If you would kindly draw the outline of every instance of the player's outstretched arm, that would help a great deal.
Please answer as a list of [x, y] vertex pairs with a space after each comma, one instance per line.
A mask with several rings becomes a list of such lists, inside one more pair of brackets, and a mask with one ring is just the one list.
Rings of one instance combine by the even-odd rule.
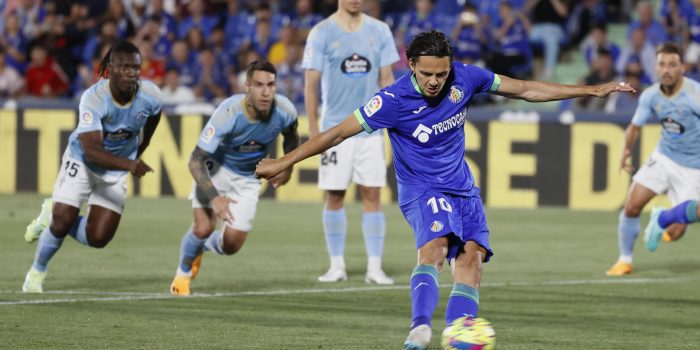
[[256, 168], [255, 176], [261, 178], [270, 179], [274, 177], [285, 169], [311, 156], [321, 153], [364, 130], [354, 115], [350, 115], [343, 121], [334, 127], [311, 138], [293, 151], [278, 159], [264, 159], [259, 162]]
[[204, 193], [210, 201], [213, 209], [216, 215], [223, 220], [230, 222], [234, 219], [228, 208], [230, 203], [234, 202], [233, 200], [227, 197], [220, 195], [218, 191], [213, 184], [210, 175], [206, 160], [212, 156], [212, 154], [208, 153], [198, 146], [196, 146], [194, 151], [192, 152], [189, 163], [189, 169], [198, 187], [198, 189]]
[[104, 149], [102, 145], [103, 139], [102, 130], [97, 130], [79, 134], [79, 140], [83, 149], [86, 159], [90, 162], [104, 168], [109, 169], [125, 170], [130, 172], [137, 177], [142, 177], [145, 173], [153, 171], [146, 163], [139, 159], [135, 160], [116, 156]]
[[637, 92], [627, 83], [610, 82], [605, 84], [581, 86], [577, 85], [569, 85], [540, 81], [531, 81], [519, 80], [500, 75], [501, 83], [498, 90], [494, 93], [508, 98], [519, 99], [531, 102], [543, 102], [588, 96], [601, 97], [605, 97], [614, 92]]
[[[283, 143], [282, 145], [284, 153], [287, 154], [291, 152], [298, 147], [300, 142], [300, 138], [298, 134], [297, 129], [298, 124], [295, 121], [290, 127], [282, 131], [283, 139]], [[288, 182], [291, 176], [293, 168], [294, 167], [290, 166], [269, 180], [272, 186], [276, 188], [285, 184]]]
[[150, 141], [159, 123], [161, 116], [160, 112], [159, 114], [148, 117], [146, 123], [144, 126], [143, 139], [139, 145], [137, 153], [137, 158], [140, 158], [143, 153], [150, 143]]

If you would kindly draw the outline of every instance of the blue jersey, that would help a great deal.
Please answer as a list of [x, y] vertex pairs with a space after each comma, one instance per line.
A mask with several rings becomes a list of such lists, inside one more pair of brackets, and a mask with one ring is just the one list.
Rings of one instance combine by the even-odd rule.
[[348, 116], [359, 105], [367, 101], [373, 94], [379, 90], [379, 69], [398, 61], [399, 57], [390, 29], [386, 24], [367, 15], [362, 15], [362, 24], [355, 32], [346, 32], [332, 18], [328, 18], [313, 27], [307, 40], [302, 64], [302, 68], [321, 71], [321, 82], [322, 118], [321, 131], [326, 130], [338, 124]]
[[154, 83], [141, 79], [137, 93], [127, 105], [121, 105], [115, 102], [110, 91], [108, 79], [101, 79], [82, 94], [79, 105], [79, 122], [77, 127], [71, 134], [69, 138], [69, 151], [71, 156], [81, 161], [94, 172], [101, 175], [116, 176], [123, 175], [126, 170], [106, 169], [87, 161], [78, 136], [83, 133], [97, 131], [101, 131], [103, 135], [103, 148], [115, 156], [131, 159], [136, 158], [141, 130], [149, 117], [160, 115], [162, 103], [161, 91]]
[[682, 86], [674, 96], [667, 96], [662, 93], [658, 83], [649, 87], [641, 94], [638, 106], [632, 120], [633, 125], [642, 126], [652, 117], [656, 117], [663, 127], [661, 139], [656, 147], [658, 151], [682, 166], [700, 169], [700, 83], [683, 76]]
[[272, 113], [267, 121], [255, 120], [246, 113], [245, 106], [245, 95], [239, 94], [228, 98], [219, 105], [202, 131], [197, 146], [207, 152], [211, 153], [216, 161], [231, 171], [246, 176], [253, 176], [257, 163], [268, 154], [278, 135], [297, 123], [297, 114], [293, 104], [284, 96], [276, 95]]
[[455, 63], [440, 95], [434, 98], [427, 98], [422, 95], [413, 75], [407, 75], [401, 78], [394, 84], [380, 91], [363, 107], [355, 110], [355, 115], [367, 133], [383, 128], [387, 128], [392, 146], [399, 193], [399, 204], [410, 202], [429, 190], [463, 196], [478, 195], [479, 190], [474, 184], [473, 176], [465, 160], [465, 136], [464, 127], [470, 100], [474, 94], [483, 92], [496, 91], [500, 84], [500, 78], [489, 71], [474, 66]]

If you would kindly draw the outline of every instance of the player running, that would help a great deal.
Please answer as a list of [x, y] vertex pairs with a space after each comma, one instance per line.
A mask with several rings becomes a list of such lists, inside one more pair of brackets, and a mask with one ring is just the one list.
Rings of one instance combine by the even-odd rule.
[[[182, 239], [178, 268], [170, 289], [172, 294], [182, 296], [191, 295], [190, 284], [199, 271], [204, 250], [211, 251], [220, 255], [231, 255], [240, 250], [252, 228], [259, 196], [260, 181], [253, 176], [256, 164], [269, 153], [280, 133], [284, 136], [283, 149], [286, 154], [297, 147], [300, 141], [297, 132], [297, 112], [293, 105], [286, 97], [276, 94], [276, 69], [270, 62], [256, 61], [248, 66], [246, 74], [246, 93], [232, 96], [222, 102], [215, 111], [203, 130], [198, 143], [191, 156], [189, 168], [194, 178], [193, 189], [190, 198], [192, 202], [194, 222]], [[287, 183], [291, 175], [291, 166], [269, 179], [274, 188]], [[217, 217], [224, 221], [221, 231], [214, 231]]]
[[[700, 83], [685, 77], [681, 49], [673, 43], [666, 43], [657, 50], [657, 59], [656, 68], [660, 81], [646, 89], [640, 96], [640, 101], [632, 120], [625, 132], [625, 144], [619, 166], [630, 173], [634, 170], [629, 163], [633, 147], [639, 137], [641, 127], [653, 116], [659, 120], [663, 128], [661, 138], [654, 152], [634, 176], [620, 218], [618, 233], [620, 254], [615, 264], [605, 273], [609, 276], [619, 276], [632, 273], [633, 269], [632, 261], [633, 247], [640, 230], [640, 214], [646, 204], [657, 195], [667, 193], [673, 205], [687, 201], [700, 199], [700, 110]], [[670, 237], [679, 238], [685, 230], [686, 224], [670, 224], [666, 229]], [[660, 233], [655, 239], [645, 234], [645, 240], [650, 251], [655, 250], [661, 237]]]
[[[127, 193], [126, 185], [127, 173], [140, 177], [152, 170], [140, 157], [148, 145], [160, 119], [161, 111], [161, 93], [158, 87], [150, 81], [140, 80], [141, 56], [136, 46], [126, 41], [117, 41], [101, 61], [100, 72], [101, 79], [82, 94], [79, 106], [79, 124], [70, 136], [68, 146], [63, 155], [61, 166], [54, 188], [52, 199], [45, 199], [40, 215], [26, 228], [25, 239], [28, 243], [39, 239], [33, 264], [27, 274], [22, 288], [24, 292], [41, 293], [49, 262], [61, 246], [67, 234], [83, 245], [98, 248], [104, 248], [114, 236], [120, 221]], [[88, 216], [79, 216], [81, 205], [87, 201]], [[139, 136], [143, 129], [143, 139]]]

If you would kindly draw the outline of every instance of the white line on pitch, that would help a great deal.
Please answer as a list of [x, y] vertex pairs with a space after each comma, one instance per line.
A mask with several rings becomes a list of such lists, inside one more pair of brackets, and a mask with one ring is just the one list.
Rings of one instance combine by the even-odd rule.
[[[181, 299], [168, 293], [118, 292], [90, 291], [59, 291], [47, 291], [42, 295], [106, 295], [102, 297], [76, 298], [46, 299], [6, 301], [0, 301], [0, 306], [69, 303], [99, 301], [126, 301], [172, 299]], [[482, 287], [540, 286], [600, 285], [607, 284], [642, 284], [687, 282], [700, 280], [698, 276], [692, 277], [664, 278], [622, 278], [587, 280], [525, 281], [499, 282], [488, 282], [482, 283]], [[226, 292], [197, 293], [185, 298], [207, 298], [253, 296], [272, 296], [302, 294], [338, 293], [395, 290], [402, 290], [409, 289], [409, 285], [395, 285], [393, 286], [378, 286], [335, 288], [321, 288], [286, 290]], [[18, 291], [4, 290], [0, 294], [24, 294]], [[442, 288], [452, 288], [451, 284], [443, 284]]]

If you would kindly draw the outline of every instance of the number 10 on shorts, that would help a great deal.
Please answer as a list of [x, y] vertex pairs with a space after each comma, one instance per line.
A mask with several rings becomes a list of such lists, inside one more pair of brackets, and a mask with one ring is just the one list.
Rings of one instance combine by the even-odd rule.
[[447, 212], [452, 212], [452, 208], [448, 201], [444, 198], [440, 197], [436, 199], [436, 197], [430, 197], [432, 198], [428, 199], [427, 204], [431, 207], [433, 214], [437, 214], [438, 213], [440, 209]]

